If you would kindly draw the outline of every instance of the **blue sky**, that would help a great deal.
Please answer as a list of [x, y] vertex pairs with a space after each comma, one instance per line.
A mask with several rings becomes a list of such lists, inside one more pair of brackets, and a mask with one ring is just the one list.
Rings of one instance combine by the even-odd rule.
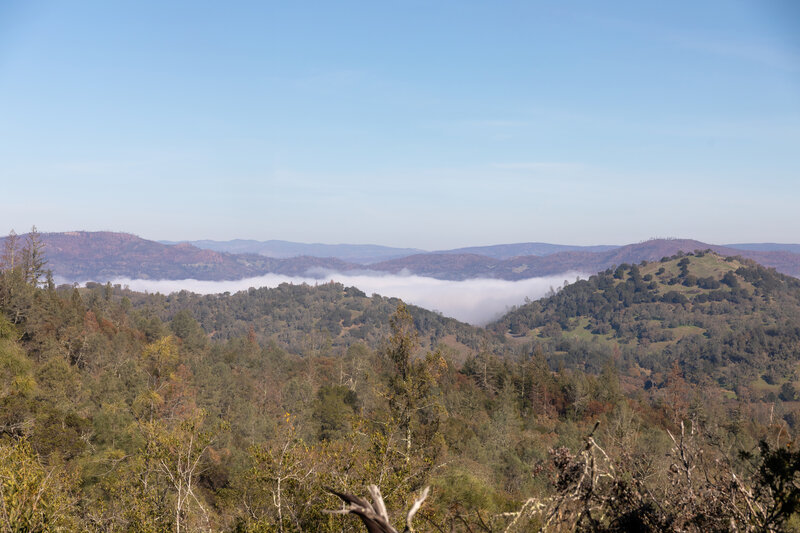
[[110, 2], [6, 1], [0, 10], [0, 229], [61, 231], [81, 229], [127, 231], [152, 239], [248, 238], [324, 242], [374, 243], [432, 249], [506, 242], [540, 241], [574, 244], [620, 244], [660, 236], [688, 237], [715, 243], [759, 241], [798, 242], [800, 238], [800, 13], [797, 3], [768, 1], [650, 2]]

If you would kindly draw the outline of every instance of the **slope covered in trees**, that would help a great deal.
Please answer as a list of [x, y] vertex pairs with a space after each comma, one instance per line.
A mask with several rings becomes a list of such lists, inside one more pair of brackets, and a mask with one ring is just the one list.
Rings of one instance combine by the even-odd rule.
[[[168, 295], [139, 293], [117, 286], [89, 283], [83, 292], [91, 299], [103, 298], [106, 292], [114, 299], [124, 299], [130, 303], [139, 324], [153, 338], [162, 331], [157, 324], [170, 322], [173, 331], [186, 330], [196, 337], [205, 336], [220, 340], [249, 336], [261, 343], [273, 343], [292, 353], [301, 354], [334, 352], [362, 342], [375, 347], [389, 334], [389, 319], [401, 300], [374, 295], [368, 296], [359, 289], [331, 282], [317, 285], [284, 283], [274, 288], [253, 288], [233, 294], [199, 295], [184, 291]], [[422, 342], [429, 350], [438, 345], [451, 347], [458, 356], [474, 353], [489, 342], [502, 351], [504, 337], [415, 306], [408, 306]]]
[[[800, 496], [792, 480], [800, 455], [790, 444], [798, 432], [798, 405], [786, 396], [793, 358], [796, 282], [755, 265], [704, 254], [611, 271], [518, 310], [488, 332], [336, 284], [277, 288], [211, 297], [137, 294], [107, 285], [78, 288], [49, 284], [44, 259], [35, 261], [36, 238], [3, 257], [0, 286], [0, 529], [36, 531], [361, 531], [363, 526], [353, 517], [328, 514], [342, 505], [329, 490], [366, 496], [368, 484], [378, 485], [398, 531], [407, 510], [427, 485], [432, 490], [413, 520], [417, 531], [651, 530], [777, 530], [791, 529]], [[751, 381], [739, 389], [723, 381], [741, 376], [762, 380], [772, 372], [777, 393]], [[703, 345], [754, 332], [711, 357]], [[692, 358], [683, 345], [696, 331], [702, 355]], [[636, 324], [645, 324], [653, 336], [674, 329], [672, 339], [647, 338]], [[582, 324], [590, 308], [594, 322]], [[704, 380], [698, 368], [712, 371]]]
[[552, 297], [528, 304], [508, 314], [492, 327], [499, 332], [503, 331], [542, 343], [555, 354], [550, 364], [582, 365], [597, 372], [605, 361], [611, 360], [630, 377], [631, 382], [648, 387], [662, 382], [675, 364], [693, 383], [713, 384], [730, 394], [771, 400], [777, 395], [787, 401], [795, 401], [800, 359], [800, 281], [740, 258], [722, 257], [710, 251], [668, 257], [657, 262], [634, 265], [624, 264], [568, 286]]

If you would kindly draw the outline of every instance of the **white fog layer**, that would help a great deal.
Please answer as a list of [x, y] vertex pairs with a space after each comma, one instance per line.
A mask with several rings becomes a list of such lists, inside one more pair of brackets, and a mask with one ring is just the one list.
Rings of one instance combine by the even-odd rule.
[[331, 273], [322, 278], [293, 277], [275, 274], [230, 281], [207, 281], [190, 279], [178, 280], [149, 280], [120, 278], [111, 280], [111, 284], [120, 284], [136, 291], [167, 294], [184, 290], [201, 294], [232, 293], [254, 287], [275, 287], [281, 283], [306, 284], [313, 285], [333, 280], [347, 286], [355, 286], [369, 295], [376, 293], [384, 296], [400, 298], [406, 302], [476, 325], [483, 325], [499, 317], [512, 306], [524, 304], [526, 298], [537, 299], [564, 285], [565, 281], [572, 283], [579, 277], [583, 279], [587, 278], [586, 273], [568, 272], [558, 275], [513, 281], [477, 278], [460, 281], [451, 281], [413, 275], [350, 275]]

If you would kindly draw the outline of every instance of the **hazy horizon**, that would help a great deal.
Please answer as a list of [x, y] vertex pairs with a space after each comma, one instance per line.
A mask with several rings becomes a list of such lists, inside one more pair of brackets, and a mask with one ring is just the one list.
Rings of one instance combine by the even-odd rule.
[[[550, 245], [584, 247], [599, 246], [614, 246], [619, 247], [656, 240], [695, 240], [706, 244], [722, 246], [745, 245], [791, 245], [800, 246], [800, 237], [788, 241], [770, 240], [754, 241], [736, 240], [721, 242], [704, 241], [692, 236], [652, 236], [648, 238], [628, 242], [596, 241], [567, 242], [559, 241], [488, 241], [435, 249], [427, 249], [417, 246], [397, 246], [380, 242], [362, 242], [340, 239], [327, 242], [319, 241], [295, 241], [279, 238], [260, 239], [252, 238], [233, 237], [226, 239], [199, 238], [195, 239], [168, 239], [157, 237], [147, 237], [133, 231], [105, 229], [90, 230], [82, 229], [43, 230], [38, 225], [36, 230], [40, 233], [53, 233], [104, 232], [130, 234], [143, 239], [169, 245], [207, 241], [217, 243], [223, 243], [239, 241], [252, 241], [260, 243], [264, 243], [272, 241], [290, 244], [333, 246], [368, 246], [403, 249], [416, 249], [423, 252], [449, 251], [462, 248], [472, 248], [498, 246], [506, 246], [520, 244], [546, 244]], [[25, 235], [31, 228], [23, 228], [11, 227], [19, 235]], [[6, 236], [0, 233], [0, 240]]]

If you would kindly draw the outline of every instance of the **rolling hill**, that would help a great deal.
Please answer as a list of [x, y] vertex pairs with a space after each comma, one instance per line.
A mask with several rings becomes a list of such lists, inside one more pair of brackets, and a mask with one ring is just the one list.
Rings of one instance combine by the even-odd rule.
[[644, 388], [663, 382], [673, 365], [678, 365], [687, 378], [697, 383], [713, 384], [733, 395], [778, 395], [783, 386], [800, 387], [800, 280], [777, 273], [750, 260], [722, 256], [714, 252], [701, 252], [694, 254], [678, 254], [662, 260], [638, 265], [624, 264], [563, 288], [559, 293], [516, 309], [488, 328], [521, 341], [544, 342], [552, 351], [551, 365], [576, 366], [598, 371], [606, 361], [614, 360], [637, 385]]
[[[134, 309], [149, 316], [156, 315], [165, 323], [173, 320], [181, 312], [192, 314], [213, 339], [222, 340], [245, 337], [251, 332], [262, 344], [271, 341], [291, 353], [304, 354], [311, 350], [340, 350], [362, 342], [375, 347], [390, 334], [389, 322], [399, 303], [399, 299], [375, 295], [369, 296], [355, 287], [346, 287], [338, 283], [323, 283], [315, 286], [285, 283], [273, 288], [258, 288], [227, 295], [199, 295], [184, 291], [168, 295], [144, 294], [118, 287], [113, 288], [113, 299], [128, 298]], [[424, 348], [433, 349], [439, 344], [451, 347], [455, 358], [460, 360], [490, 343], [499, 349], [503, 338], [483, 329], [410, 304], [408, 309], [419, 332], [419, 339]], [[80, 289], [86, 295], [103, 293], [104, 285], [90, 283], [87, 289]]]
[[57, 277], [70, 281], [104, 281], [122, 277], [144, 279], [187, 279], [210, 280], [238, 279], [260, 275], [269, 272], [288, 275], [301, 275], [316, 268], [335, 270], [353, 268], [339, 260], [314, 257], [302, 257], [289, 260], [270, 258], [253, 254], [230, 254], [201, 249], [188, 244], [166, 245], [125, 233], [76, 231], [70, 232], [41, 234], [48, 266]]

